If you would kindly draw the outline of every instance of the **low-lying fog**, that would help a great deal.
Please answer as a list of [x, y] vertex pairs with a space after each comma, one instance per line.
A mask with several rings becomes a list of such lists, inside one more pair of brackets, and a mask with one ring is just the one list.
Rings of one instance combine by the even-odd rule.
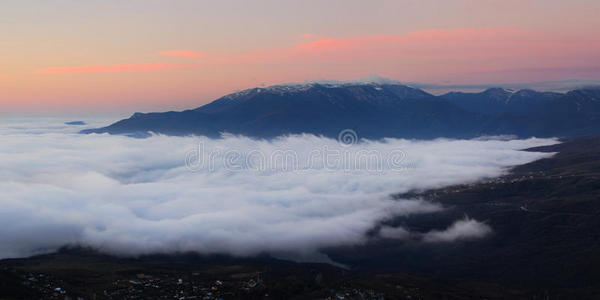
[[[52, 251], [64, 245], [90, 246], [108, 253], [123, 254], [167, 253], [185, 251], [249, 255], [265, 252], [310, 253], [324, 247], [363, 243], [368, 239], [364, 234], [383, 220], [399, 215], [434, 213], [445, 208], [437, 204], [415, 199], [392, 200], [388, 195], [416, 189], [435, 188], [503, 174], [507, 167], [532, 161], [551, 154], [518, 151], [525, 148], [556, 143], [554, 139], [496, 140], [451, 140], [417, 141], [395, 139], [346, 145], [332, 139], [309, 135], [291, 136], [269, 141], [230, 136], [222, 138], [152, 136], [145, 139], [106, 135], [82, 135], [75, 133], [83, 127], [68, 126], [57, 120], [11, 121], [0, 123], [0, 258], [17, 257]], [[444, 230], [418, 233], [424, 243], [451, 242], [461, 239], [482, 238], [494, 229], [476, 220], [461, 218]], [[405, 238], [412, 234], [403, 228], [382, 227], [377, 238]]]

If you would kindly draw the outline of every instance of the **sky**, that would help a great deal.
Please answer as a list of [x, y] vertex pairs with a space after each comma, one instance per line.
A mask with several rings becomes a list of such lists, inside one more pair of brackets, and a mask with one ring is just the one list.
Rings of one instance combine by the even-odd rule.
[[574, 79], [600, 80], [600, 2], [595, 0], [501, 0], [476, 0], [312, 1], [308, 0], [296, 1], [169, 1], [147, 0], [118, 1], [40, 0], [23, 1], [4, 0], [0, 13], [0, 114], [75, 112], [88, 113], [145, 111], [194, 108], [209, 102], [225, 94], [252, 87], [322, 79], [351, 80], [374, 74], [400, 81], [447, 85], [534, 82]]

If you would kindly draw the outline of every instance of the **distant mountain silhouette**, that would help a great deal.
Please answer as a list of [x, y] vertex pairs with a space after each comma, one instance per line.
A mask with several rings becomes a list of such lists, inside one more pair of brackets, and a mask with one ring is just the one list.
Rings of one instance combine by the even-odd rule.
[[525, 116], [538, 115], [543, 111], [543, 107], [550, 101], [563, 96], [563, 94], [551, 92], [539, 92], [531, 90], [520, 90], [516, 92], [499, 88], [491, 88], [479, 93], [472, 93], [452, 92], [445, 94], [440, 97], [468, 111], [486, 114], [498, 114], [505, 113], [518, 116]]
[[147, 113], [136, 113], [130, 117], [103, 128], [82, 130], [82, 133], [105, 133], [144, 136], [151, 132], [172, 135], [203, 135], [218, 138], [223, 132], [261, 138], [270, 138], [287, 134], [307, 133], [335, 137], [342, 129], [353, 129], [362, 138], [375, 139], [389, 137], [429, 139], [438, 137], [467, 138], [485, 135], [512, 134], [520, 137], [537, 136], [570, 136], [600, 133], [600, 89], [579, 89], [565, 94], [527, 90], [513, 91], [495, 88], [479, 93], [452, 92], [441, 96], [435, 96], [418, 89], [399, 84], [360, 83], [346, 84], [312, 84], [285, 85], [250, 89], [227, 95], [199, 108], [179, 112]]
[[70, 122], [65, 122], [66, 125], [87, 125], [87, 123], [83, 121], [68, 121]]

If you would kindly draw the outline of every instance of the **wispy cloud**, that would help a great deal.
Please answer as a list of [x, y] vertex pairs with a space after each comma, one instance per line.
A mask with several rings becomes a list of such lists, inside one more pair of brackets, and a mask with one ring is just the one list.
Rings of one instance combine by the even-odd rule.
[[466, 217], [464, 219], [455, 221], [454, 223], [444, 230], [433, 230], [426, 232], [410, 231], [402, 227], [383, 226], [379, 229], [378, 236], [385, 239], [407, 240], [411, 239], [422, 242], [428, 243], [451, 242], [477, 239], [484, 238], [492, 232], [492, 228], [486, 224], [470, 218]]
[[392, 35], [388, 34], [344, 37], [338, 38], [308, 33], [301, 35], [302, 41], [292, 45], [277, 48], [261, 49], [239, 53], [215, 53], [211, 55], [201, 52], [186, 50], [161, 52], [161, 55], [177, 56], [191, 58], [206, 57], [208, 63], [221, 64], [265, 63], [270, 64], [296, 62], [316, 62], [327, 63], [341, 61], [347, 61], [352, 64], [360, 64], [366, 62], [386, 61], [391, 65], [403, 65], [407, 68], [417, 68], [428, 70], [443, 68], [449, 71], [477, 71], [511, 67], [527, 68], [539, 67], [568, 68], [581, 62], [582, 58], [599, 58], [600, 42], [591, 39], [559, 37], [541, 32], [536, 32], [507, 27], [509, 28], [465, 28], [420, 30], [403, 34]]
[[42, 74], [50, 74], [73, 73], [84, 73], [107, 72], [123, 72], [146, 71], [156, 71], [178, 69], [185, 67], [179, 64], [173, 64], [157, 63], [155, 64], [130, 64], [108, 65], [99, 65], [75, 67], [60, 67], [40, 69], [37, 70], [33, 73]]
[[189, 58], [193, 58], [204, 57], [208, 55], [207, 53], [195, 51], [187, 50], [172, 50], [170, 51], [163, 51], [159, 53], [159, 55], [164, 56], [171, 56]]
[[[404, 78], [415, 80], [434, 77], [447, 78], [452, 74], [467, 77], [481, 78], [481, 73], [494, 73], [498, 76], [511, 77], [514, 73], [533, 74], [530, 70], [545, 68], [551, 71], [543, 73], [534, 73], [542, 80], [550, 80], [547, 75], [568, 72], [573, 73], [592, 61], [600, 60], [600, 41], [583, 37], [568, 37], [513, 28], [456, 28], [422, 30], [399, 34], [386, 34], [343, 37], [339, 38], [307, 33], [300, 36], [298, 43], [271, 48], [237, 52], [205, 52], [200, 49], [169, 50], [158, 52], [158, 56], [190, 59], [195, 63], [186, 65], [165, 63], [49, 68], [36, 71], [44, 74], [65, 73], [143, 71], [155, 71], [205, 66], [214, 67], [227, 67], [239, 74], [264, 70], [265, 67], [282, 66], [269, 74], [274, 77], [302, 72], [307, 73], [329, 74], [337, 69], [332, 67], [343, 63], [345, 74], [379, 73], [389, 77]], [[514, 70], [510, 73], [496, 74], [503, 70]]]
[[443, 230], [433, 230], [426, 232], [410, 231], [402, 227], [383, 226], [379, 229], [378, 236], [385, 239], [407, 240], [411, 239], [422, 242], [429, 243], [434, 243], [464, 241], [484, 238], [492, 232], [492, 228], [486, 224], [470, 218], [466, 217], [464, 219], [455, 221], [452, 225]]
[[423, 240], [426, 242], [451, 242], [461, 240], [465, 240], [476, 239], [484, 237], [492, 232], [491, 227], [474, 219], [466, 218], [465, 219], [456, 221], [456, 222], [446, 229], [441, 231], [430, 231], [423, 236]]

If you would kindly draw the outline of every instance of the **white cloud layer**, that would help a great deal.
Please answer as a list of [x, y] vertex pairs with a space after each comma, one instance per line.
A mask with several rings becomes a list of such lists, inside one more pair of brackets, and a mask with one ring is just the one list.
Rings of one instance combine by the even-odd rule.
[[[433, 188], [501, 175], [508, 166], [524, 163], [550, 155], [517, 150], [557, 142], [551, 139], [505, 140], [453, 140], [415, 141], [392, 139], [381, 142], [367, 142], [343, 148], [335, 140], [311, 136], [292, 136], [269, 142], [239, 137], [228, 137], [216, 140], [207, 138], [154, 136], [144, 139], [105, 135], [79, 135], [74, 128], [53, 121], [16, 123], [4, 121], [0, 129], [0, 258], [25, 256], [54, 250], [65, 245], [91, 246], [110, 253], [135, 255], [147, 253], [189, 251], [238, 255], [250, 255], [262, 252], [311, 252], [323, 247], [364, 243], [367, 231], [383, 220], [399, 215], [431, 213], [442, 209], [439, 205], [416, 199], [392, 200], [388, 195], [413, 189]], [[345, 168], [338, 164], [324, 164], [322, 159], [309, 166], [306, 162], [313, 152], [323, 148], [345, 152], [354, 159], [360, 150], [375, 151], [384, 156], [401, 149], [403, 167], [383, 163], [375, 172], [362, 163], [356, 168]], [[292, 150], [300, 161], [288, 169], [276, 164], [263, 169], [243, 168], [237, 171], [225, 162], [231, 159], [229, 149], [243, 157], [259, 152], [268, 157], [281, 150]], [[428, 241], [442, 241], [476, 236], [483, 230], [474, 220], [459, 221], [446, 231], [428, 233], [423, 238]], [[195, 166], [192, 172], [184, 163], [187, 156], [198, 149], [202, 144], [204, 156], [212, 155], [213, 168]]]
[[411, 234], [409, 231], [402, 227], [398, 227], [382, 226], [379, 231], [378, 233], [380, 237], [388, 239], [398, 239], [402, 240], [410, 238]]
[[492, 232], [492, 229], [488, 225], [466, 217], [465, 219], [457, 221], [445, 230], [439, 231], [436, 230], [428, 232], [422, 237], [425, 242], [451, 242], [461, 240], [467, 240], [481, 238]]
[[429, 243], [446, 242], [451, 242], [478, 239], [483, 238], [492, 232], [492, 228], [486, 224], [470, 218], [466, 216], [464, 219], [455, 221], [454, 223], [444, 230], [433, 230], [426, 232], [412, 232], [402, 227], [382, 226], [378, 232], [378, 236], [385, 239], [390, 239], [405, 240], [412, 239], [417, 241], [421, 241]]

